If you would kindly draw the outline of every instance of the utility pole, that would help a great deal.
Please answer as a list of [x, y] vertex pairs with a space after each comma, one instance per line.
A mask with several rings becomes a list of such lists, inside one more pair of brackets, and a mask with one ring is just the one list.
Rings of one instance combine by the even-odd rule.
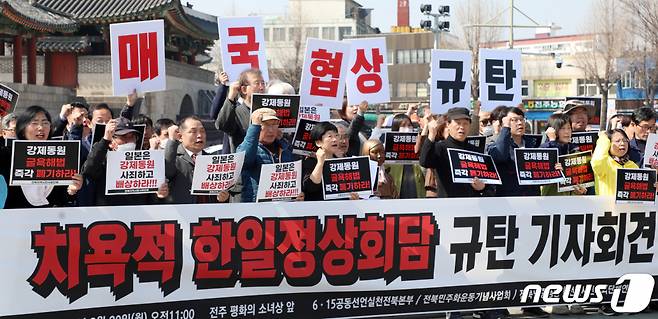
[[440, 18], [445, 18], [450, 16], [450, 6], [438, 6], [438, 13], [432, 13], [432, 5], [428, 4], [421, 4], [421, 12], [427, 17], [432, 16], [434, 21], [432, 24], [432, 20], [427, 19], [421, 20], [420, 27], [426, 30], [433, 32], [434, 36], [434, 49], [440, 49], [441, 41], [441, 32], [449, 32], [450, 25], [450, 21], [441, 21]]

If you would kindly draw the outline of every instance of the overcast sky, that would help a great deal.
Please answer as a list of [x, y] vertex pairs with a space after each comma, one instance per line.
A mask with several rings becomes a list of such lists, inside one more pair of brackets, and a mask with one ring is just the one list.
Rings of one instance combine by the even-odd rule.
[[[564, 35], [582, 33], [584, 29], [583, 22], [590, 8], [591, 0], [552, 0], [548, 1], [528, 0], [516, 0], [514, 5], [539, 23], [548, 25], [552, 22], [560, 26], [562, 30], [557, 31], [557, 35]], [[245, 16], [250, 14], [267, 15], [281, 15], [285, 13], [288, 0], [182, 0], [183, 3], [188, 2], [194, 5], [194, 9], [217, 16]], [[396, 25], [397, 0], [356, 0], [365, 7], [374, 9], [372, 13], [372, 23], [374, 27], [379, 27], [382, 32], [389, 32], [392, 25]], [[439, 5], [450, 5], [453, 14], [449, 19], [453, 28], [460, 24], [457, 18], [457, 5], [462, 1], [454, 0], [430, 1], [426, 0], [410, 0], [410, 22], [412, 26], [418, 26], [421, 20], [420, 5], [424, 3], [432, 4], [435, 8]], [[534, 37], [534, 30], [525, 30], [517, 29], [515, 33], [515, 39]], [[532, 24], [529, 20], [516, 12], [515, 17], [515, 24]], [[509, 0], [493, 0], [501, 10], [509, 6]], [[508, 31], [501, 31], [502, 36], [508, 38]], [[507, 24], [510, 14], [506, 14], [504, 20]]]

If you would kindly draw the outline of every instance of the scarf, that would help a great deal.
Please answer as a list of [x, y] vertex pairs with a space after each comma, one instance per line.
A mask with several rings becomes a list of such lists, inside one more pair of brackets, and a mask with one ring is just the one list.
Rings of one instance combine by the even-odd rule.
[[23, 193], [26, 199], [31, 205], [36, 207], [49, 205], [49, 201], [47, 200], [47, 196], [49, 196], [53, 189], [55, 185], [26, 185], [24, 186], [20, 186]]

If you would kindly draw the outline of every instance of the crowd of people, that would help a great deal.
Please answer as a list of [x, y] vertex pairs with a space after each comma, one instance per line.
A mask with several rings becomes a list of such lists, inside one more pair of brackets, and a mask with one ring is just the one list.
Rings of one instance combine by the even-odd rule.
[[[368, 155], [379, 167], [374, 197], [381, 199], [576, 195], [615, 195], [616, 168], [641, 168], [648, 134], [656, 132], [656, 113], [652, 107], [642, 107], [630, 115], [617, 115], [612, 118], [608, 129], [600, 132], [590, 163], [595, 174], [595, 187], [580, 187], [568, 192], [559, 192], [555, 184], [540, 186], [519, 185], [516, 174], [514, 149], [539, 146], [529, 138], [525, 110], [520, 106], [499, 106], [491, 112], [481, 112], [477, 100], [471, 112], [465, 108], [452, 108], [444, 114], [433, 114], [428, 106], [413, 105], [404, 113], [380, 117], [374, 127], [369, 127], [365, 121], [368, 103], [343, 103], [334, 120], [316, 123], [311, 135], [317, 150], [313, 156], [302, 157], [292, 153], [291, 136], [281, 133], [276, 112], [268, 107], [251, 112], [252, 95], [256, 93], [294, 94], [294, 87], [282, 82], [266, 83], [260, 70], [249, 69], [231, 83], [225, 73], [218, 74], [218, 86], [211, 113], [217, 129], [224, 133], [222, 153], [246, 152], [240, 182], [230, 189], [211, 196], [192, 195], [190, 191], [197, 155], [207, 155], [207, 135], [201, 119], [195, 115], [183, 117], [177, 122], [164, 118], [154, 121], [146, 115], [132, 113], [138, 97], [135, 91], [127, 97], [125, 106], [117, 117], [105, 103], [92, 106], [78, 102], [64, 105], [54, 117], [42, 106], [31, 106], [2, 117], [2, 141], [0, 145], [0, 208], [29, 208], [73, 206], [135, 205], [255, 202], [262, 165], [302, 160], [302, 192], [295, 201], [323, 201], [322, 172], [326, 159]], [[11, 163], [11, 140], [47, 140], [57, 136], [65, 140], [80, 140], [80, 172], [72, 177], [71, 186], [34, 185], [8, 186]], [[123, 151], [137, 149], [160, 149], [165, 151], [165, 181], [155, 194], [105, 195], [106, 159], [109, 151]], [[467, 142], [467, 136], [486, 135], [486, 153], [492, 157], [502, 180], [502, 185], [488, 185], [476, 178], [469, 184], [453, 182], [448, 154], [448, 148], [478, 152], [477, 148]], [[563, 109], [551, 115], [541, 148], [557, 148], [560, 155], [578, 152], [579, 147], [571, 143], [573, 132], [584, 132], [593, 113], [587, 104], [577, 101], [568, 101]], [[416, 152], [420, 159], [417, 164], [386, 164], [383, 131], [390, 128], [394, 132], [417, 132]], [[98, 123], [106, 124], [101, 140], [92, 144], [92, 132]], [[144, 137], [134, 126], [138, 124], [145, 124]], [[570, 308], [557, 308], [556, 312], [568, 313]], [[349, 199], [361, 199], [355, 192]], [[528, 308], [530, 312], [542, 312], [536, 308]]]

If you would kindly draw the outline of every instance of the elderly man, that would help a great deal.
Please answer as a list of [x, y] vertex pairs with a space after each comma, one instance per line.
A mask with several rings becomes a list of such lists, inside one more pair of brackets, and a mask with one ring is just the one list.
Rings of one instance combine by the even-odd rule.
[[215, 196], [191, 195], [192, 182], [197, 155], [211, 155], [204, 151], [206, 144], [206, 132], [201, 121], [197, 116], [191, 115], [181, 119], [179, 126], [173, 125], [168, 128], [168, 133], [170, 140], [167, 144], [165, 151], [165, 174], [170, 183], [170, 201], [177, 204], [205, 203], [224, 202], [228, 200], [228, 193], [223, 192]]
[[242, 171], [242, 181], [243, 185], [241, 197], [241, 202], [256, 202], [261, 169], [263, 164], [269, 164], [289, 162], [293, 162], [293, 155], [289, 143], [284, 139], [278, 139], [279, 125], [279, 119], [276, 115], [275, 111], [269, 108], [262, 108], [253, 112], [251, 119], [251, 124], [248, 129], [244, 140], [237, 148], [238, 152], [245, 151], [245, 159]]
[[3, 116], [0, 124], [2, 129], [1, 136], [4, 139], [15, 139], [16, 137], [16, 122], [17, 116], [13, 113], [8, 113], [4, 117]]
[[[235, 152], [236, 147], [241, 144], [246, 134], [250, 119], [252, 96], [255, 93], [265, 93], [265, 84], [261, 71], [257, 69], [248, 69], [241, 73], [238, 81], [231, 83], [228, 94], [215, 122], [215, 127], [229, 135], [230, 148], [231, 153]], [[237, 97], [241, 98], [240, 102]]]

